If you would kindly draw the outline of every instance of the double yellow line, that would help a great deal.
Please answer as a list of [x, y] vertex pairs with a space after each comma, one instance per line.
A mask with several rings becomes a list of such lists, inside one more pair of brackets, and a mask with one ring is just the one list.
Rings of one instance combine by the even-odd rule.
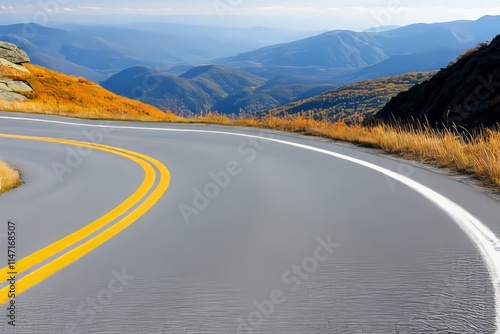
[[[127, 228], [153, 207], [167, 190], [170, 182], [170, 174], [168, 170], [162, 163], [155, 159], [139, 153], [124, 149], [101, 144], [53, 138], [0, 134], [0, 138], [5, 138], [37, 141], [62, 144], [88, 148], [118, 155], [133, 161], [141, 166], [145, 174], [144, 180], [138, 189], [128, 198], [118, 206], [106, 214], [90, 224], [22, 259], [18, 260], [16, 264], [17, 276], [46, 261], [89, 237], [104, 227], [109, 226], [97, 235], [54, 259], [19, 279], [16, 286], [16, 295], [21, 294], [97, 248]], [[8, 301], [8, 292], [11, 287], [7, 286], [0, 290], [0, 305]], [[9, 267], [0, 270], [0, 284], [5, 283], [9, 278]], [[157, 176], [153, 166], [159, 171], [160, 179], [153, 191], [147, 196], [150, 191], [154, 186]], [[137, 207], [117, 222], [109, 225], [114, 221], [126, 213], [144, 199]]]

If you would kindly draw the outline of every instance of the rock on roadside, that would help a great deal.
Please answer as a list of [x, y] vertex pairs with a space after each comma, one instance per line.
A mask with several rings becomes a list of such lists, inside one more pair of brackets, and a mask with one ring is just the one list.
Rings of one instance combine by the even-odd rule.
[[23, 94], [33, 92], [32, 88], [27, 82], [22, 80], [30, 77], [30, 72], [22, 64], [30, 61], [28, 55], [22, 50], [16, 46], [10, 43], [0, 41], [0, 100], [9, 102], [20, 101], [24, 102], [28, 99]]
[[19, 101], [24, 102], [28, 99], [26, 97], [20, 94], [13, 92], [5, 91], [0, 89], [0, 100], [10, 102]]
[[22, 93], [29, 93], [33, 91], [33, 89], [26, 83], [22, 81], [6, 80], [0, 79], [0, 91], [4, 91]]

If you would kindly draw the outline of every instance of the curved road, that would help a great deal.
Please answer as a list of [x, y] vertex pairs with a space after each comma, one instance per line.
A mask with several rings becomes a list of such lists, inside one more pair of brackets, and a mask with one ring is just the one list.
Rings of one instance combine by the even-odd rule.
[[[81, 121], [66, 118], [0, 113], [0, 158], [21, 168], [25, 185], [0, 197], [0, 244], [2, 320], [0, 333], [409, 333], [497, 333], [499, 325], [499, 259], [500, 205], [479, 190], [437, 171], [415, 167], [347, 145], [271, 131], [208, 126]], [[15, 232], [15, 246], [8, 254], [8, 230]], [[12, 268], [7, 267], [9, 257], [16, 260]], [[16, 298], [7, 296], [13, 288]], [[6, 309], [14, 302], [14, 311]]]

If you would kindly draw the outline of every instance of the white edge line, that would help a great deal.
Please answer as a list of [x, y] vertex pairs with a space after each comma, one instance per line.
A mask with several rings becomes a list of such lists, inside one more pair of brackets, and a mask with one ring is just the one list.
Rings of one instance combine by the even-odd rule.
[[308, 150], [327, 155], [357, 164], [373, 170], [385, 175], [403, 184], [419, 193], [445, 212], [466, 234], [477, 246], [482, 255], [491, 277], [495, 292], [496, 326], [497, 330], [496, 333], [500, 334], [500, 255], [498, 251], [500, 246], [500, 241], [496, 235], [483, 223], [463, 208], [449, 199], [433, 190], [407, 177], [377, 165], [355, 158], [310, 146], [277, 139], [245, 134], [220, 131], [185, 129], [151, 128], [143, 127], [104, 125], [83, 124], [68, 122], [26, 118], [0, 116], [0, 119], [39, 122], [84, 127], [92, 127], [134, 130], [161, 131], [176, 132], [215, 134], [258, 139], [263, 139], [281, 144]]

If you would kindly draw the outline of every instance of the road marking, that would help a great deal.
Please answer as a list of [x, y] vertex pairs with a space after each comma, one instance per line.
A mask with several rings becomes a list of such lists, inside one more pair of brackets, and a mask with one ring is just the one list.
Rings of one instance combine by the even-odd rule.
[[0, 116], [0, 119], [5, 119], [66, 125], [81, 127], [92, 127], [131, 130], [160, 131], [179, 133], [196, 133], [213, 134], [258, 139], [264, 139], [268, 141], [303, 149], [327, 155], [357, 164], [373, 170], [385, 175], [403, 184], [419, 193], [445, 212], [464, 232], [476, 245], [484, 260], [490, 274], [494, 288], [495, 294], [496, 326], [497, 330], [496, 333], [500, 334], [500, 252], [496, 250], [500, 242], [499, 238], [482, 222], [460, 206], [446, 197], [429, 188], [424, 185], [405, 176], [366, 161], [315, 147], [272, 138], [264, 138], [259, 136], [221, 131], [186, 129], [177, 129], [146, 127], [120, 126], [110, 125], [95, 125], [89, 124], [16, 117]]
[[[113, 221], [126, 212], [139, 202], [144, 197], [145, 197], [154, 184], [155, 178], [155, 172], [149, 163], [132, 155], [130, 150], [128, 153], [116, 151], [115, 148], [108, 146], [98, 146], [92, 143], [52, 138], [12, 135], [0, 134], [0, 138], [5, 138], [25, 140], [30, 140], [78, 146], [99, 150], [124, 157], [137, 163], [142, 167], [145, 174], [145, 178], [139, 188], [127, 199], [114, 209], [90, 224], [22, 259], [15, 265], [19, 274], [20, 274], [38, 264], [86, 238]], [[8, 266], [0, 270], [0, 283], [4, 283], [7, 279]]]
[[[161, 179], [154, 191], [148, 196], [144, 202], [128, 215], [90, 240], [22, 278], [18, 282], [18, 294], [22, 293], [90, 252], [115, 236], [133, 223], [151, 208], [161, 197], [168, 187], [170, 180], [170, 175], [165, 166], [158, 161], [145, 155], [131, 151], [106, 145], [61, 139], [0, 134], [0, 138], [32, 140], [86, 147], [122, 156], [137, 163], [144, 169], [145, 177], [140, 187], [126, 200], [117, 207], [102, 217], [92, 223], [62, 239], [51, 244], [21, 260], [16, 264], [18, 274], [30, 269], [85, 239], [121, 216], [139, 202], [152, 188], [157, 177], [152, 165], [156, 167], [160, 173]], [[7, 287], [0, 290], [0, 304], [7, 302]], [[8, 268], [4, 268], [0, 272], [1, 283], [6, 281]], [[74, 255], [78, 249], [78, 256]]]

